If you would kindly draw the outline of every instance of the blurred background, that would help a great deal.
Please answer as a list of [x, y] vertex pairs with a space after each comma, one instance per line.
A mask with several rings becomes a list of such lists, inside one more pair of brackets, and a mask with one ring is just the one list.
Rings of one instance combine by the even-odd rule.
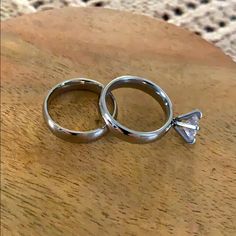
[[1, 21], [6, 20], [10, 18], [41, 11], [70, 6], [77, 7], [102, 7], [134, 12], [136, 13], [148, 15], [152, 17], [161, 19], [173, 24], [186, 28], [219, 47], [235, 61], [236, 61], [236, 0], [1, 0]]

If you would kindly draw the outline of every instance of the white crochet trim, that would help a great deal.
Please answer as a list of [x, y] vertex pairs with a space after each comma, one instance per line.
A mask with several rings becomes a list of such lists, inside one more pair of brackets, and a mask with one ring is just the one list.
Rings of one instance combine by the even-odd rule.
[[5, 19], [19, 15], [31, 13], [38, 11], [67, 6], [81, 6], [79, 7], [91, 6], [104, 7], [134, 12], [148, 15], [150, 16], [164, 19], [173, 24], [184, 27], [200, 35], [205, 39], [213, 43], [222, 49], [225, 53], [229, 55], [236, 61], [236, 0], [155, 0], [2, 0], [1, 9], [1, 19], [5, 20]]

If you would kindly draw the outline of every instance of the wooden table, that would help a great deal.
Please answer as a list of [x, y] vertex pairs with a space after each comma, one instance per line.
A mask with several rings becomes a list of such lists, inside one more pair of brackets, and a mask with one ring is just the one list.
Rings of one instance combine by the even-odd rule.
[[[180, 235], [210, 235], [215, 236], [224, 235], [231, 236], [236, 235], [236, 101], [236, 64], [219, 50], [196, 35], [175, 26], [143, 16], [103, 9], [91, 9], [68, 8], [60, 10], [47, 11], [10, 20], [2, 23], [2, 48], [1, 52], [2, 74], [2, 133], [1, 141], [2, 181], [1, 199], [2, 209], [1, 221], [2, 235], [50, 235], [94, 235], [98, 236], [109, 235]], [[97, 80], [105, 84], [115, 77], [126, 74], [139, 75], [154, 81], [165, 90], [173, 101], [175, 116], [199, 108], [203, 111], [204, 117], [201, 121], [201, 128], [195, 145], [185, 144], [174, 130], [155, 143], [143, 145], [130, 144], [109, 135], [96, 142], [89, 144], [75, 144], [66, 142], [57, 138], [50, 133], [43, 120], [42, 113], [42, 104], [48, 90], [58, 82], [75, 77], [85, 77]], [[69, 128], [87, 129], [98, 127], [100, 120], [96, 102], [98, 98], [92, 93], [75, 91], [59, 97], [53, 102], [51, 111], [54, 117], [63, 125]], [[131, 89], [122, 89], [114, 92], [119, 106], [119, 120], [130, 127], [142, 130], [150, 130], [161, 125], [164, 119], [161, 109], [147, 94]]]

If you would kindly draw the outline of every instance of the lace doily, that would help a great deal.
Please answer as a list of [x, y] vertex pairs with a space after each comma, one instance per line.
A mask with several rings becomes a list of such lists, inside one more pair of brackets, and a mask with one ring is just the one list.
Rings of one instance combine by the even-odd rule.
[[135, 12], [140, 13], [159, 18], [179, 26], [182, 26], [200, 35], [205, 39], [212, 42], [223, 50], [226, 54], [230, 55], [236, 62], [236, 0], [165, 0], [161, 1], [157, 0], [2, 0], [1, 7], [1, 19], [3, 20], [20, 15], [25, 14], [32, 13], [37, 11], [68, 6], [77, 6], [84, 7], [89, 6], [104, 7]]

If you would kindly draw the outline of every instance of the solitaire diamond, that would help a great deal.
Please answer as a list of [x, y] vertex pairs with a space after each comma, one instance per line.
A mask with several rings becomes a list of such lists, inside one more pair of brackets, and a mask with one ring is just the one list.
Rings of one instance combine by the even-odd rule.
[[[197, 129], [192, 129], [185, 127], [183, 127], [184, 130], [186, 134], [190, 139], [194, 139], [197, 133]], [[186, 123], [189, 124], [193, 125], [197, 127], [198, 127], [199, 119], [196, 114], [194, 115], [188, 120], [186, 120]]]
[[174, 127], [177, 132], [183, 137], [185, 141], [192, 144], [195, 143], [196, 139], [196, 137], [195, 139], [198, 129], [199, 131], [199, 127], [198, 125], [200, 120], [202, 116], [202, 114], [199, 110], [195, 110], [191, 112], [177, 117], [173, 120]]

